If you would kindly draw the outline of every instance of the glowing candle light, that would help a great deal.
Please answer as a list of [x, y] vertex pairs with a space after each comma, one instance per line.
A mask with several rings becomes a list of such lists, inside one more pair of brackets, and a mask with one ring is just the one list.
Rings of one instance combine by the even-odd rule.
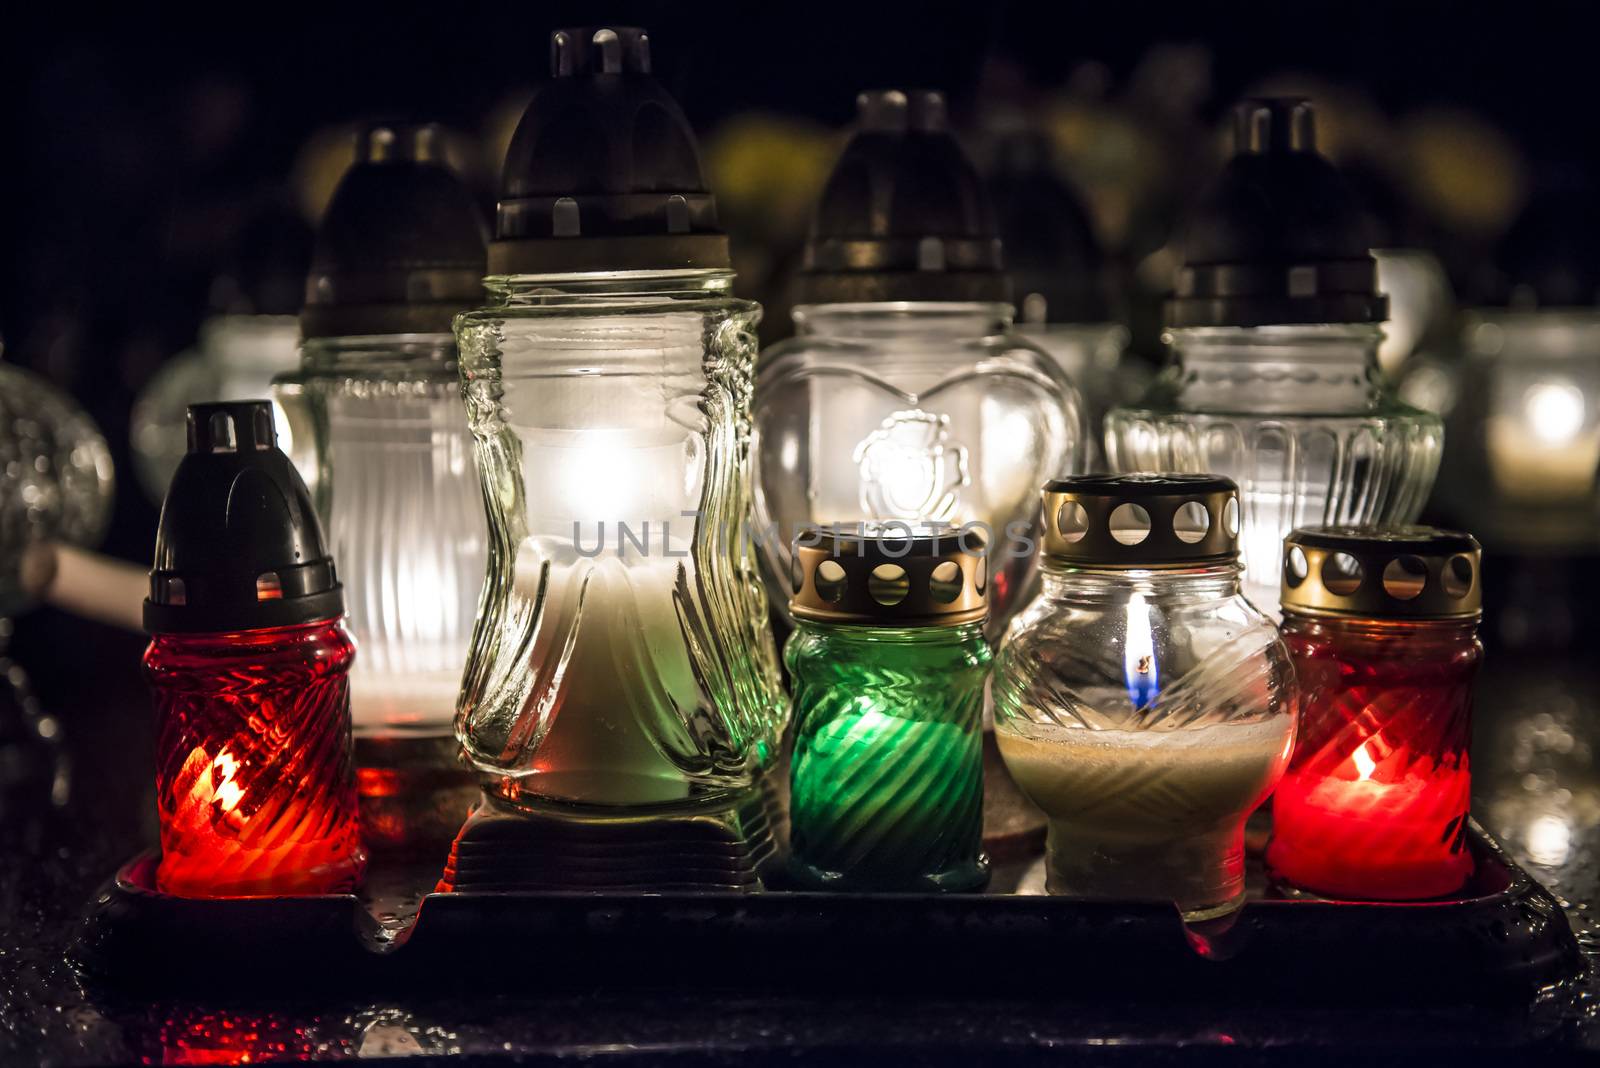
[[1385, 533], [1312, 528], [1291, 534], [1284, 590], [1285, 633], [1302, 690], [1300, 735], [1290, 766], [1272, 799], [1275, 830], [1267, 860], [1276, 876], [1301, 888], [1341, 897], [1405, 900], [1446, 894], [1460, 887], [1472, 869], [1464, 843], [1470, 803], [1470, 769], [1466, 750], [1472, 677], [1481, 653], [1475, 637], [1477, 549], [1471, 538], [1418, 528]]
[[1160, 683], [1156, 660], [1149, 607], [1142, 593], [1133, 592], [1126, 608], [1127, 625], [1124, 661], [1128, 692], [1136, 708], [1142, 710], [1149, 706], [1159, 691]]

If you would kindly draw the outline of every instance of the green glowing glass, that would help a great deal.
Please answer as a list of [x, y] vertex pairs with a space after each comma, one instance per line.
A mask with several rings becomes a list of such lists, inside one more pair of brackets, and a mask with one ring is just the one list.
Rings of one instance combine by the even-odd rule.
[[933, 626], [888, 627], [800, 620], [784, 651], [792, 678], [797, 727], [791, 774], [791, 871], [799, 882], [814, 888], [878, 891], [967, 890], [984, 885], [989, 866], [981, 851], [983, 789], [980, 724], [985, 680], [992, 657], [980, 622]]

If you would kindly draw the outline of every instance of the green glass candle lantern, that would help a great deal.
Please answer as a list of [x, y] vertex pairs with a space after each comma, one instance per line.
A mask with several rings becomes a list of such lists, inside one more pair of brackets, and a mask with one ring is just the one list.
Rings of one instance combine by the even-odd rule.
[[826, 530], [813, 527], [795, 539], [792, 610], [797, 626], [786, 647], [786, 663], [792, 675], [796, 729], [791, 772], [791, 875], [806, 887], [873, 891], [970, 890], [985, 884], [989, 866], [981, 851], [982, 815], [981, 713], [991, 653], [982, 632], [987, 610], [985, 552], [977, 535], [949, 528], [914, 533], [908, 530]]

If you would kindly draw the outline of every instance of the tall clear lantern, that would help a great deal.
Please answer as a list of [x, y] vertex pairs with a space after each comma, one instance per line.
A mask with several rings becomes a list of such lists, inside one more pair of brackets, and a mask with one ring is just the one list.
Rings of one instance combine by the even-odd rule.
[[[640, 813], [689, 813], [732, 803], [774, 753], [786, 714], [765, 597], [744, 537], [749, 501], [750, 395], [758, 305], [733, 297], [727, 245], [702, 177], [694, 138], [680, 108], [650, 75], [649, 41], [639, 29], [560, 30], [553, 36], [553, 77], [537, 91], [510, 145], [489, 265], [490, 304], [457, 319], [464, 386], [491, 530], [489, 566], [457, 719], [457, 736], [490, 798], [478, 825], [498, 813], [523, 817], [518, 835], [542, 818], [584, 811], [598, 821]], [[473, 886], [478, 829], [463, 829], [446, 883]], [[660, 871], [635, 875], [670, 881], [669, 861], [655, 853]], [[614, 848], [605, 863], [617, 866], [638, 854]], [[607, 868], [608, 886], [633, 876]]]
[[1248, 101], [1236, 110], [1236, 154], [1189, 223], [1183, 266], [1167, 310], [1172, 362], [1138, 404], [1113, 409], [1106, 421], [1106, 451], [1112, 470], [1208, 472], [1231, 477], [1240, 488], [1245, 594], [1264, 609], [1277, 613], [1283, 537], [1295, 526], [1321, 524], [1393, 524], [1413, 521], [1425, 503], [1440, 461], [1443, 433], [1439, 418], [1401, 403], [1387, 388], [1376, 361], [1387, 301], [1376, 291], [1376, 267], [1363, 236], [1363, 218], [1335, 169], [1316, 152], [1311, 105], [1296, 99]]
[[791, 538], [809, 526], [888, 524], [916, 529], [934, 525], [978, 526], [991, 549], [991, 631], [1004, 625], [1033, 574], [1038, 538], [1037, 487], [1048, 478], [1075, 472], [1083, 462], [1086, 436], [1081, 397], [1052, 358], [1012, 330], [1013, 311], [993, 214], [980, 179], [946, 126], [944, 99], [939, 93], [889, 90], [861, 94], [858, 126], [829, 180], [812, 224], [794, 317], [797, 336], [763, 353], [756, 385], [756, 536], [774, 596], [788, 597]]
[[355, 165], [344, 175], [319, 226], [302, 323], [304, 341], [301, 368], [276, 380], [275, 396], [299, 432], [289, 451], [310, 486], [345, 588], [349, 623], [360, 650], [351, 674], [351, 704], [360, 764], [366, 767], [405, 763], [425, 754], [433, 764], [454, 766], [452, 723], [487, 558], [487, 537], [470, 434], [460, 391], [451, 318], [480, 300], [486, 238], [482, 215], [467, 189], [443, 163], [437, 126], [381, 124], [359, 134]]

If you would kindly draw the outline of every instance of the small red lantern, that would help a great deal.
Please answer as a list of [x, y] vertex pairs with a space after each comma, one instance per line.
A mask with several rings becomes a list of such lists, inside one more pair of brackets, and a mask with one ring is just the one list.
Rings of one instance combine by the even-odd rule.
[[1273, 797], [1274, 834], [1266, 858], [1276, 879], [1316, 893], [1350, 899], [1411, 900], [1446, 895], [1461, 888], [1473, 871], [1465, 843], [1470, 804], [1469, 745], [1472, 683], [1483, 653], [1475, 632], [1481, 609], [1479, 544], [1468, 535], [1415, 527], [1390, 530], [1309, 527], [1288, 535], [1282, 594], [1283, 634], [1294, 661], [1300, 694], [1300, 728], [1290, 766]]
[[212, 897], [331, 893], [353, 890], [365, 871], [351, 754], [348, 671], [356, 650], [344, 626], [342, 593], [303, 483], [275, 442], [270, 405], [264, 401], [191, 406], [188, 447], [163, 507], [144, 621], [153, 638], [143, 660], [159, 716], [157, 790], [163, 852], [156, 876], [158, 890], [183, 896]]

